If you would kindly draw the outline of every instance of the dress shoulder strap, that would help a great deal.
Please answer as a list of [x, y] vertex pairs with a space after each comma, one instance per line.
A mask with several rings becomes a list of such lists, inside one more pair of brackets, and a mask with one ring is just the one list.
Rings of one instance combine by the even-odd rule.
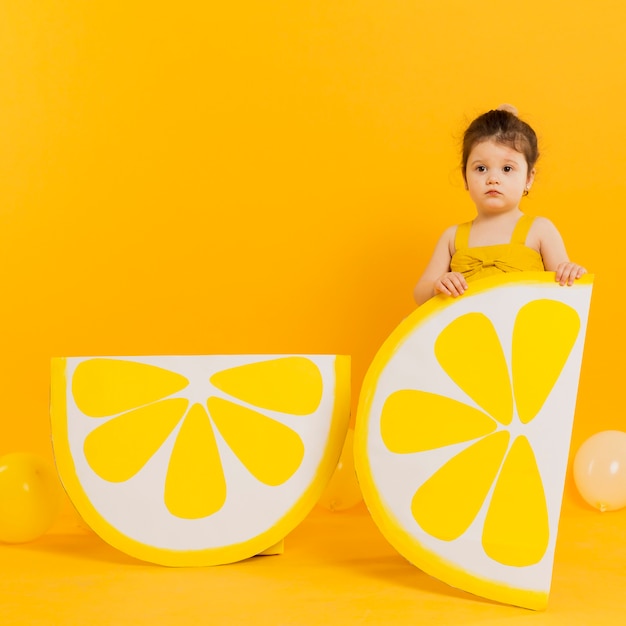
[[514, 229], [511, 239], [511, 244], [520, 244], [524, 245], [526, 241], [528, 233], [532, 224], [535, 218], [524, 214], [518, 221]]
[[455, 236], [455, 249], [458, 250], [469, 247], [469, 238], [472, 222], [470, 221], [458, 225]]

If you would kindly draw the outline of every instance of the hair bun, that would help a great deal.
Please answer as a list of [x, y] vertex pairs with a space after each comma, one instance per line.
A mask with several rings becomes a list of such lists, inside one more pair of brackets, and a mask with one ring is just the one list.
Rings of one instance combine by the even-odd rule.
[[512, 105], [507, 103], [503, 103], [503, 104], [498, 105], [497, 110], [506, 111], [518, 117], [518, 112], [517, 108]]

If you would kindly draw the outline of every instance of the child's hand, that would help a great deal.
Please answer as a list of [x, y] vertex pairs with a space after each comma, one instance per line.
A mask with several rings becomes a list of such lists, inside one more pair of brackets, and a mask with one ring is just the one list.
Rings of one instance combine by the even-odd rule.
[[578, 279], [588, 271], [585, 268], [575, 263], [569, 262], [562, 262], [557, 266], [556, 271], [555, 280], [562, 286], [566, 285], [570, 286], [573, 285], [575, 279]]
[[446, 272], [434, 282], [434, 288], [435, 294], [442, 293], [454, 297], [460, 296], [467, 290], [468, 286], [463, 274], [456, 272]]

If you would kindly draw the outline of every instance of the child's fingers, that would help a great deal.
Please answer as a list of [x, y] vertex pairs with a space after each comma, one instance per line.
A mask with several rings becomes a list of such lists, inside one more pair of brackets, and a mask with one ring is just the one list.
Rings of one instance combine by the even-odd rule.
[[566, 285], [571, 286], [573, 285], [575, 280], [579, 278], [586, 273], [586, 269], [574, 263], [563, 263], [557, 267], [555, 274], [555, 280], [562, 286]]
[[440, 280], [435, 283], [435, 291], [449, 296], [453, 295], [443, 281], [444, 280]]
[[450, 273], [444, 277], [441, 281], [446, 287], [451, 295], [455, 297], [462, 295], [467, 288], [467, 285], [463, 276], [459, 274], [455, 273]]
[[568, 264], [564, 270], [561, 279], [560, 284], [565, 285], [572, 286], [574, 279], [574, 268]]
[[570, 274], [570, 277], [568, 281], [569, 286], [573, 285], [574, 281], [582, 277], [587, 271], [583, 266], [574, 265]]
[[569, 278], [569, 275], [573, 264], [569, 262], [565, 262], [558, 265], [556, 271], [555, 280], [562, 286], [566, 284]]

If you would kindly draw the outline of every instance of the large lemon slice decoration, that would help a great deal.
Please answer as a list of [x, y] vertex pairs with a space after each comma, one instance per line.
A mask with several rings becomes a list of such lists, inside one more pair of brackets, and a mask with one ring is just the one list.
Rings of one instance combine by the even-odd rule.
[[265, 551], [283, 539], [311, 511], [331, 476], [340, 455], [349, 420], [350, 357], [321, 355], [257, 355], [251, 356], [119, 357], [57, 358], [52, 361], [52, 427], [55, 456], [61, 480], [81, 516], [103, 538], [118, 549], [146, 561], [175, 566], [220, 564], [237, 561]]
[[569, 288], [556, 285], [553, 273], [518, 273], [475, 281], [465, 295], [457, 299], [440, 296], [432, 299], [404, 320], [379, 350], [364, 380], [356, 421], [355, 461], [364, 499], [380, 530], [402, 555], [426, 572], [454, 586], [499, 601], [540, 610], [547, 604], [592, 284], [588, 275]]

